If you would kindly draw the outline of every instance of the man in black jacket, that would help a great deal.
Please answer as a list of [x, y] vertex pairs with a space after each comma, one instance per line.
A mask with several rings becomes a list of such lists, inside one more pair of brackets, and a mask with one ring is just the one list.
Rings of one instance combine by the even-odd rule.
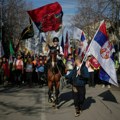
[[71, 71], [69, 75], [66, 76], [66, 79], [67, 77], [69, 83], [72, 84], [73, 97], [74, 101], [75, 111], [76, 109], [75, 116], [78, 117], [80, 115], [81, 109], [85, 99], [86, 90], [85, 88], [86, 78], [90, 77], [89, 76], [88, 70], [86, 66], [83, 64], [82, 65], [82, 61], [81, 57], [77, 57], [75, 60], [75, 68]]

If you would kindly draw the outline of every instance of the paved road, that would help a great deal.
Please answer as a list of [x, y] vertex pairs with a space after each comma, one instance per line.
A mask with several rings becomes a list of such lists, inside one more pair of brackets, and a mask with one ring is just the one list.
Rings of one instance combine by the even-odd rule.
[[100, 85], [96, 85], [96, 87], [94, 88], [90, 88], [86, 85], [87, 91], [86, 96], [86, 100], [83, 108], [84, 110], [81, 115], [77, 118], [74, 117], [74, 109], [72, 97], [71, 88], [64, 88], [61, 92], [60, 99], [61, 103], [60, 101], [59, 109], [54, 109], [50, 103], [48, 103], [47, 96], [47, 87], [41, 88], [36, 87], [34, 88], [25, 88], [27, 87], [19, 88], [9, 88], [3, 89], [5, 88], [0, 88], [0, 120], [120, 120], [120, 88], [113, 87], [110, 89], [106, 88], [102, 89]]

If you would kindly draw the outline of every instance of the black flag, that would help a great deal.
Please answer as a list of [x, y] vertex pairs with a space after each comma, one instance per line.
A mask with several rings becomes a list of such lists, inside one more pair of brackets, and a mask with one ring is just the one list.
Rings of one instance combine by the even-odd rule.
[[30, 25], [25, 28], [22, 32], [21, 34], [21, 38], [20, 39], [22, 40], [30, 38], [34, 36], [34, 32], [33, 25], [31, 21], [31, 18], [30, 20]]

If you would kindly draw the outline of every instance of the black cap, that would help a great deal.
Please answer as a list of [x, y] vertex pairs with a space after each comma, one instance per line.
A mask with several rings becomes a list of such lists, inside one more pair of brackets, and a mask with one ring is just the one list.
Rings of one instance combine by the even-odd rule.
[[53, 40], [53, 42], [59, 42], [59, 41], [58, 37], [54, 37]]

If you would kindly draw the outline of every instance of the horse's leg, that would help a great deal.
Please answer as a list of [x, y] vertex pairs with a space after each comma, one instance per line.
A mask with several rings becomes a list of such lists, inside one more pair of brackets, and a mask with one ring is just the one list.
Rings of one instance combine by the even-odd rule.
[[53, 92], [53, 90], [52, 81], [48, 81], [48, 89], [49, 87], [48, 94], [48, 102], [52, 102], [51, 96]]
[[56, 96], [55, 104], [58, 105], [59, 104], [58, 99], [59, 94], [60, 92], [59, 93], [60, 82], [58, 81], [56, 81], [55, 86], [55, 98]]

